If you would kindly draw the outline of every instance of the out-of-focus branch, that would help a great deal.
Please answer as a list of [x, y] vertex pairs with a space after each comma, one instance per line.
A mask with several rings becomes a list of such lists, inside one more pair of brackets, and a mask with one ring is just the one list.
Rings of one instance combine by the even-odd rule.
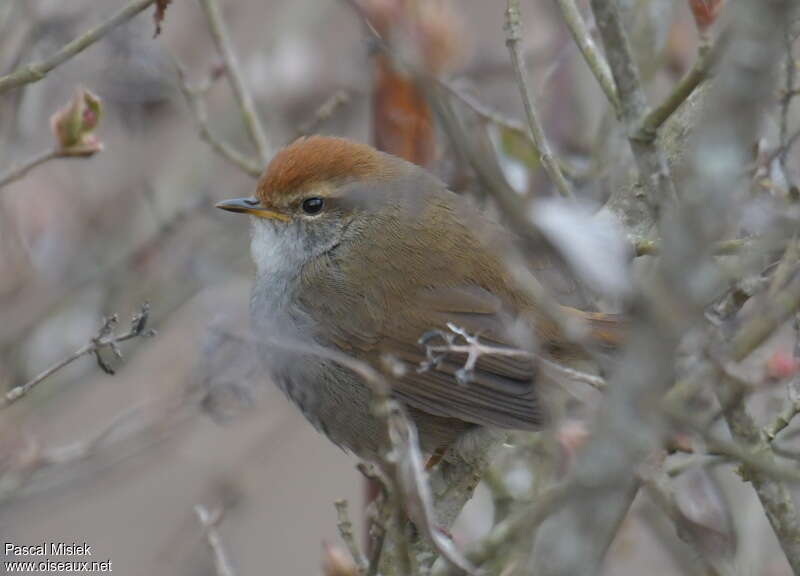
[[270, 148], [263, 125], [259, 117], [249, 91], [245, 84], [243, 74], [226, 25], [217, 0], [199, 0], [203, 8], [215, 43], [225, 65], [225, 73], [240, 108], [242, 118], [246, 129], [255, 147], [262, 165], [266, 165], [270, 158]]
[[[718, 241], [714, 246], [714, 254], [719, 255], [731, 255], [740, 253], [741, 251], [751, 247], [753, 243], [753, 238], [746, 237]], [[661, 249], [660, 243], [656, 240], [640, 239], [633, 240], [633, 248], [636, 256], [651, 255], [656, 255], [660, 253]]]
[[[457, 100], [463, 104], [481, 119], [486, 122], [494, 125], [501, 129], [509, 131], [525, 139], [537, 153], [538, 151], [536, 144], [531, 138], [527, 125], [513, 118], [505, 116], [500, 112], [489, 107], [451, 82], [444, 80], [437, 80], [437, 84]], [[574, 181], [585, 177], [586, 175], [581, 173], [561, 157], [555, 159], [564, 175]]]
[[359, 546], [354, 535], [352, 522], [350, 518], [347, 500], [338, 500], [334, 503], [337, 513], [337, 526], [339, 533], [348, 549], [360, 573], [364, 573], [368, 567], [368, 563]]
[[559, 6], [566, 24], [583, 57], [615, 111], [618, 111], [620, 106], [618, 94], [607, 62], [595, 44], [578, 8], [575, 0], [556, 0]]
[[150, 337], [156, 333], [146, 328], [149, 315], [149, 306], [146, 302], [139, 312], [133, 316], [130, 329], [122, 334], [115, 334], [114, 330], [118, 323], [118, 317], [114, 315], [106, 319], [95, 337], [91, 341], [60, 361], [51, 366], [29, 381], [6, 392], [3, 396], [0, 408], [8, 406], [23, 397], [44, 380], [81, 357], [90, 354], [94, 354], [99, 365], [107, 374], [114, 374], [114, 369], [101, 357], [101, 351], [108, 349], [118, 358], [122, 357], [118, 344], [127, 340], [139, 337]]
[[744, 359], [796, 310], [800, 305], [800, 271], [796, 271], [792, 279], [786, 287], [772, 297], [768, 305], [762, 309], [760, 313], [751, 318], [736, 334], [731, 341], [731, 356], [736, 362]]
[[723, 33], [711, 47], [703, 43], [698, 52], [698, 57], [692, 68], [678, 83], [670, 94], [665, 98], [663, 102], [648, 112], [641, 120], [639, 125], [634, 134], [634, 139], [644, 141], [656, 139], [658, 130], [669, 118], [691, 95], [701, 84], [711, 76], [713, 67], [718, 60], [719, 56], [727, 42], [728, 35]]
[[768, 442], [773, 442], [780, 432], [787, 428], [791, 422], [800, 412], [800, 392], [796, 382], [791, 382], [788, 388], [789, 403], [774, 421], [770, 424], [764, 427], [763, 434]]
[[214, 560], [215, 569], [217, 576], [236, 576], [236, 575], [217, 529], [223, 515], [223, 509], [217, 509], [213, 513], [208, 511], [208, 509], [201, 505], [195, 505], [194, 511], [203, 531], [208, 546], [212, 553]]
[[560, 194], [567, 198], [575, 197], [570, 186], [565, 178], [555, 157], [545, 134], [534, 103], [520, 46], [521, 34], [521, 27], [519, 5], [519, 0], [508, 0], [505, 25], [506, 41], [515, 75], [521, 94], [531, 137], [535, 143], [540, 155], [541, 162]]
[[310, 134], [314, 132], [325, 122], [333, 116], [335, 112], [345, 105], [349, 103], [351, 99], [350, 93], [344, 89], [339, 89], [329, 96], [314, 112], [311, 118], [304, 122], [298, 127], [296, 135], [298, 137]]
[[40, 153], [17, 166], [13, 166], [7, 171], [0, 175], [0, 188], [20, 179], [33, 169], [51, 160], [62, 157], [57, 150], [51, 149]]
[[214, 134], [209, 125], [207, 110], [200, 90], [193, 88], [188, 84], [185, 71], [181, 65], [176, 62], [176, 68], [179, 79], [179, 84], [181, 91], [189, 106], [202, 139], [208, 143], [215, 152], [253, 178], [258, 178], [262, 172], [262, 168], [256, 160], [241, 152], [232, 145]]
[[675, 188], [665, 156], [657, 139], [640, 140], [635, 137], [638, 126], [649, 113], [648, 106], [628, 37], [624, 28], [616, 0], [590, 0], [599, 32], [617, 89], [620, 101], [619, 115], [627, 130], [629, 141], [637, 166], [640, 178], [652, 205], [656, 206], [677, 199]]
[[[479, 541], [471, 546], [466, 553], [467, 559], [478, 566], [494, 557], [518, 538], [523, 535], [530, 535], [542, 522], [559, 509], [574, 490], [574, 486], [563, 484], [556, 484], [538, 496], [535, 502], [516, 508], [503, 520], [495, 525], [487, 535]], [[433, 573], [434, 576], [454, 576], [458, 573], [451, 566], [442, 566]]]
[[50, 57], [27, 65], [7, 75], [0, 78], [0, 94], [15, 87], [41, 80], [51, 71], [90, 46], [102, 38], [113, 29], [128, 21], [154, 3], [157, 0], [134, 0], [101, 24], [85, 33], [63, 47]]

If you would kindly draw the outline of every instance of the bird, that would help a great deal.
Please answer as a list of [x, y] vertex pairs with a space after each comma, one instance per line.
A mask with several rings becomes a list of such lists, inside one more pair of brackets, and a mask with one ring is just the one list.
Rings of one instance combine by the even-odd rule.
[[[557, 326], [513, 280], [503, 257], [515, 238], [506, 228], [422, 167], [350, 139], [317, 135], [300, 138], [276, 153], [260, 179], [254, 196], [218, 202], [219, 209], [250, 216], [250, 250], [255, 266], [250, 305], [251, 327], [261, 367], [318, 430], [339, 446], [366, 460], [378, 460], [385, 433], [372, 410], [369, 384], [340, 363], [313, 353], [310, 345], [331, 349], [382, 370], [388, 358], [404, 367], [391, 378], [391, 392], [416, 426], [421, 451], [430, 455], [447, 449], [472, 431], [485, 427], [518, 430], [538, 430], [548, 421], [536, 354], [481, 355], [467, 378], [463, 377], [465, 354], [442, 354], [432, 362], [424, 340], [454, 329], [479, 336], [481, 342], [497, 347], [530, 349], [553, 357], [569, 353], [571, 345]], [[590, 321], [599, 340], [616, 343], [621, 337], [614, 316], [563, 308]]]

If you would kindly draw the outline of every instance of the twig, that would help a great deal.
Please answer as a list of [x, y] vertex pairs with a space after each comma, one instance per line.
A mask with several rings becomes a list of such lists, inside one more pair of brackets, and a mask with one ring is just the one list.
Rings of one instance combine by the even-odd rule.
[[199, 0], [205, 12], [214, 41], [225, 65], [224, 71], [238, 103], [246, 129], [256, 149], [262, 165], [266, 165], [270, 158], [270, 147], [262, 124], [259, 118], [251, 96], [244, 82], [244, 77], [242, 72], [217, 0]]
[[789, 318], [800, 306], [800, 270], [796, 270], [791, 280], [785, 288], [773, 296], [768, 304], [750, 318], [733, 337], [730, 344], [731, 355], [732, 359], [738, 362], [744, 359], [770, 335], [775, 329]]
[[577, 6], [575, 0], [556, 0], [561, 10], [565, 22], [585, 61], [606, 95], [614, 110], [618, 111], [620, 107], [618, 94], [607, 62], [596, 46]]
[[559, 164], [555, 158], [538, 117], [529, 86], [526, 70], [520, 47], [521, 31], [519, 0], [508, 0], [505, 25], [506, 37], [506, 44], [508, 48], [517, 83], [519, 87], [527, 119], [531, 138], [535, 143], [540, 155], [541, 162], [560, 194], [567, 198], [575, 198], [572, 189], [561, 171]]
[[[479, 566], [494, 556], [518, 536], [529, 535], [546, 519], [557, 511], [567, 500], [574, 491], [575, 486], [563, 483], [549, 487], [537, 498], [536, 502], [517, 508], [510, 513], [507, 518], [496, 524], [487, 535], [469, 549], [466, 554], [468, 560]], [[443, 567], [434, 571], [434, 576], [449, 576], [457, 574], [452, 567]]]
[[700, 543], [702, 535], [698, 534], [698, 526], [686, 517], [676, 502], [674, 492], [670, 484], [668, 474], [659, 466], [646, 466], [647, 470], [643, 474], [643, 484], [646, 491], [653, 501], [674, 524], [676, 534], [688, 547], [697, 559], [704, 565], [705, 573], [710, 575], [719, 574], [718, 570], [704, 552]]
[[203, 505], [196, 505], [194, 508], [195, 513], [202, 528], [208, 545], [212, 553], [214, 560], [215, 569], [217, 576], [236, 576], [218, 532], [217, 527], [222, 518], [223, 510], [219, 509], [211, 514]]
[[[471, 94], [461, 89], [452, 82], [444, 80], [437, 80], [437, 84], [484, 121], [494, 125], [503, 130], [509, 131], [526, 140], [538, 155], [538, 149], [536, 144], [532, 139], [526, 124], [505, 115], [481, 102]], [[582, 174], [562, 158], [558, 157], [556, 159], [563, 174], [574, 181], [585, 178], [587, 174]]]
[[156, 333], [152, 330], [146, 330], [149, 313], [149, 304], [145, 303], [138, 314], [133, 316], [130, 329], [125, 333], [118, 335], [112, 332], [118, 323], [118, 317], [114, 315], [106, 319], [96, 336], [88, 343], [60, 361], [45, 370], [29, 381], [6, 392], [0, 404], [0, 408], [7, 407], [27, 394], [36, 386], [56, 372], [62, 369], [84, 355], [94, 354], [99, 365], [106, 373], [113, 374], [114, 370], [102, 357], [100, 352], [105, 349], [110, 349], [117, 358], [122, 356], [117, 344], [138, 337], [150, 337]]
[[360, 548], [354, 536], [352, 521], [350, 519], [347, 500], [338, 500], [334, 503], [337, 513], [337, 527], [341, 537], [348, 549], [360, 573], [364, 573], [367, 569], [368, 565], [367, 561]]
[[654, 108], [642, 118], [634, 133], [633, 139], [644, 141], [655, 140], [658, 130], [669, 118], [691, 95], [701, 84], [711, 76], [713, 67], [717, 62], [727, 40], [727, 34], [723, 34], [712, 46], [702, 44], [698, 52], [698, 58], [690, 71], [678, 83], [670, 94], [665, 98], [663, 102]]
[[311, 118], [310, 118], [298, 127], [296, 136], [301, 136], [310, 134], [316, 131], [320, 125], [332, 117], [335, 112], [341, 107], [350, 102], [351, 96], [347, 90], [341, 89], [336, 91], [323, 102], [315, 111]]
[[658, 206], [664, 202], [676, 200], [677, 195], [664, 154], [657, 139], [641, 140], [635, 137], [639, 125], [649, 112], [646, 98], [632, 53], [631, 47], [620, 16], [616, 0], [590, 0], [600, 36], [602, 40], [619, 96], [620, 102], [619, 115], [628, 133], [629, 142], [634, 156], [642, 183], [652, 204]]
[[770, 424], [764, 427], [762, 432], [767, 442], [773, 442], [776, 438], [778, 434], [786, 428], [800, 411], [800, 392], [797, 387], [797, 382], [789, 384], [789, 403], [775, 420]]
[[187, 83], [185, 69], [176, 61], [176, 69], [179, 79], [179, 87], [189, 106], [202, 139], [208, 143], [214, 151], [253, 178], [257, 178], [261, 175], [262, 167], [256, 160], [241, 152], [230, 144], [214, 134], [209, 125], [207, 111], [200, 90], [193, 88]]
[[[714, 255], [733, 255], [738, 253], [751, 247], [755, 238], [751, 237], [739, 238], [717, 241], [713, 248]], [[635, 255], [637, 256], [661, 254], [661, 245], [657, 240], [641, 239], [636, 239], [632, 242]]]
[[783, 149], [779, 156], [779, 162], [784, 176], [789, 184], [790, 177], [787, 165], [788, 154], [789, 148], [788, 143], [789, 133], [789, 114], [792, 101], [796, 95], [795, 88], [796, 64], [794, 57], [792, 48], [794, 39], [791, 33], [791, 22], [786, 22], [784, 29], [784, 75], [785, 85], [780, 107], [779, 138], [780, 145]]
[[0, 175], [0, 188], [1, 188], [25, 176], [30, 171], [38, 166], [61, 156], [57, 150], [52, 149], [44, 151], [29, 159], [20, 165], [11, 167], [8, 171]]
[[90, 30], [64, 46], [50, 57], [28, 65], [0, 78], [0, 94], [15, 87], [41, 80], [51, 71], [90, 46], [99, 40], [109, 32], [120, 25], [128, 21], [154, 3], [157, 0], [134, 0], [98, 26]]

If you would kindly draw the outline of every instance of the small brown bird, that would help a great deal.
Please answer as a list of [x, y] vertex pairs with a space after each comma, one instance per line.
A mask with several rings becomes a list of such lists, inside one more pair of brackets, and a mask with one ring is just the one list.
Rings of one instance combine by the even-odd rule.
[[[536, 430], [545, 420], [538, 392], [536, 361], [528, 357], [482, 355], [468, 382], [459, 382], [455, 375], [463, 365], [465, 356], [449, 355], [427, 370], [417, 370], [427, 357], [419, 338], [433, 330], [445, 330], [449, 321], [491, 345], [532, 347], [535, 340], [541, 353], [567, 345], [557, 330], [513, 284], [501, 254], [511, 239], [505, 230], [420, 167], [360, 143], [340, 138], [315, 136], [296, 141], [275, 156], [260, 181], [255, 197], [220, 202], [218, 208], [252, 216], [251, 252], [257, 271], [251, 299], [252, 326], [265, 369], [314, 426], [336, 443], [367, 459], [375, 459], [381, 439], [377, 422], [371, 412], [369, 388], [350, 370], [295, 347], [275, 347], [274, 341], [307, 342], [335, 349], [378, 367], [386, 354], [409, 366], [393, 383], [393, 393], [406, 407], [417, 428], [422, 449], [428, 453], [445, 448], [469, 430], [479, 426]], [[585, 313], [608, 339], [616, 338], [606, 318]]]

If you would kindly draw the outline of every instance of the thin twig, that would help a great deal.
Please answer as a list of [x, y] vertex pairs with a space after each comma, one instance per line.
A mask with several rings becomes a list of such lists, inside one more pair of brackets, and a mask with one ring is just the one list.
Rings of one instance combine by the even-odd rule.
[[[527, 125], [513, 118], [509, 117], [479, 101], [476, 97], [460, 88], [453, 83], [445, 80], [437, 80], [437, 84], [452, 96], [467, 107], [482, 120], [494, 125], [503, 130], [509, 131], [526, 140], [538, 155], [538, 149], [536, 143], [532, 140]], [[580, 172], [562, 158], [558, 157], [556, 159], [563, 174], [573, 181], [586, 178], [586, 174]]]
[[224, 71], [238, 103], [246, 129], [256, 149], [262, 165], [266, 165], [270, 158], [270, 148], [267, 137], [251, 96], [244, 82], [244, 77], [217, 0], [200, 0], [208, 21], [209, 27], [216, 45], [225, 65]]
[[90, 46], [99, 40], [112, 30], [128, 21], [154, 3], [157, 0], [134, 0], [101, 24], [85, 33], [64, 46], [53, 55], [40, 61], [29, 64], [7, 75], [0, 78], [0, 94], [15, 87], [41, 80], [51, 71]]
[[574, 0], [556, 0], [560, 8], [566, 24], [591, 71], [594, 75], [613, 108], [618, 111], [620, 106], [618, 94], [607, 62], [595, 44], [587, 28], [583, 18]]
[[678, 198], [665, 156], [657, 139], [641, 140], [635, 137], [639, 125], [649, 112], [645, 95], [629, 41], [623, 25], [616, 0], [590, 0], [601, 39], [603, 43], [620, 99], [619, 115], [624, 124], [629, 136], [629, 141], [637, 166], [641, 181], [651, 203], [655, 206]]
[[348, 549], [360, 573], [364, 573], [367, 569], [368, 563], [359, 546], [354, 535], [352, 522], [349, 513], [347, 500], [338, 500], [334, 503], [337, 513], [337, 527], [341, 537]]
[[333, 116], [335, 112], [351, 101], [351, 94], [346, 89], [338, 89], [331, 95], [316, 109], [311, 118], [301, 124], [297, 130], [297, 137], [310, 134], [314, 132], [325, 122]]
[[154, 331], [146, 329], [149, 312], [149, 305], [145, 303], [138, 314], [133, 316], [130, 329], [125, 333], [117, 335], [113, 331], [118, 323], [118, 317], [114, 315], [106, 319], [96, 336], [92, 338], [89, 342], [65, 358], [51, 366], [27, 382], [12, 389], [5, 393], [0, 404], [0, 408], [6, 407], [23, 397], [44, 380], [81, 357], [90, 354], [94, 354], [99, 366], [107, 373], [114, 374], [113, 368], [102, 358], [100, 352], [105, 349], [110, 349], [116, 357], [121, 358], [121, 353], [118, 347], [119, 343], [138, 337], [148, 337], [154, 335]]
[[641, 120], [634, 134], [634, 139], [644, 141], [656, 139], [658, 130], [683, 103], [689, 98], [700, 85], [712, 75], [713, 67], [717, 62], [726, 42], [728, 35], [724, 33], [712, 46], [702, 45], [699, 50], [697, 59], [691, 70], [678, 83], [670, 94], [665, 98], [663, 102], [647, 113]]
[[[754, 237], [744, 237], [718, 241], [713, 248], [714, 255], [732, 255], [737, 254], [753, 246]], [[643, 239], [639, 238], [632, 241], [634, 252], [636, 256], [651, 255], [656, 255], [661, 253], [661, 245], [657, 240]]]
[[214, 560], [215, 569], [217, 576], [236, 576], [217, 529], [217, 527], [222, 518], [223, 512], [222, 508], [211, 514], [203, 505], [196, 505], [194, 508], [195, 513], [202, 528], [208, 545], [212, 553]]
[[201, 90], [192, 87], [188, 84], [184, 68], [176, 61], [176, 69], [179, 79], [179, 87], [189, 106], [202, 139], [208, 143], [215, 152], [253, 178], [257, 178], [261, 175], [262, 167], [258, 161], [239, 151], [232, 145], [213, 133], [209, 125], [208, 116]]
[[508, 48], [517, 83], [519, 87], [527, 119], [531, 138], [535, 143], [540, 155], [541, 162], [560, 194], [567, 198], [575, 198], [571, 187], [565, 178], [551, 149], [538, 116], [533, 100], [533, 96], [530, 90], [524, 60], [521, 53], [520, 43], [521, 37], [521, 27], [519, 5], [519, 0], [508, 0], [505, 25], [506, 37], [506, 44]]
[[781, 431], [788, 427], [791, 422], [800, 412], [800, 391], [795, 381], [788, 386], [789, 403], [772, 423], [764, 427], [762, 432], [767, 442], [773, 442]]
[[31, 158], [19, 165], [13, 166], [7, 171], [0, 175], [0, 188], [1, 188], [25, 176], [30, 171], [38, 166], [61, 156], [57, 150], [51, 149], [42, 152]]

